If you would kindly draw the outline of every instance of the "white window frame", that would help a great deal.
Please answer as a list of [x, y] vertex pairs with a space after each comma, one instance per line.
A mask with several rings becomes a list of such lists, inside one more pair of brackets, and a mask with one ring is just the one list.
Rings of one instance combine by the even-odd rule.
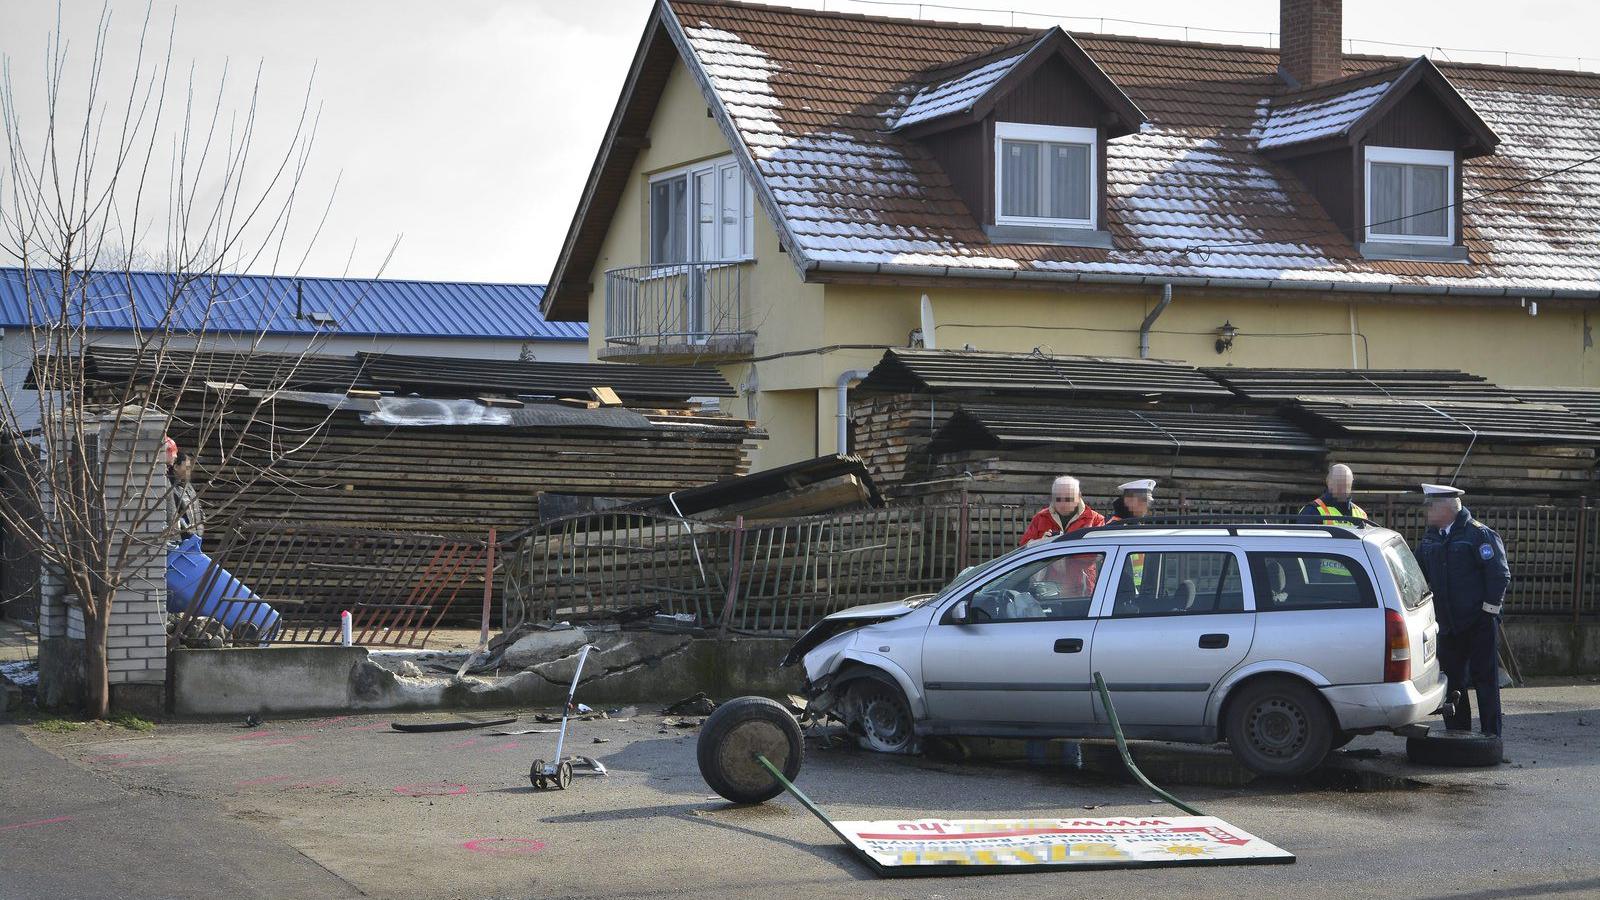
[[[691, 247], [694, 243], [697, 230], [696, 213], [699, 199], [696, 195], [697, 176], [710, 172], [716, 194], [713, 200], [713, 207], [720, 218], [723, 207], [723, 172], [727, 169], [739, 170], [739, 165], [734, 156], [730, 154], [724, 156], [662, 171], [649, 176], [645, 197], [646, 256], [650, 255], [652, 240], [650, 230], [653, 219], [649, 209], [654, 187], [657, 183], [680, 177], [686, 178], [688, 188], [684, 223], [686, 239]], [[741, 246], [737, 254], [706, 256], [692, 253], [689, 262], [723, 262], [734, 263], [751, 261], [755, 258], [754, 235], [754, 198], [752, 186], [740, 170], [738, 180], [744, 192], [739, 207], [741, 218]], [[715, 230], [720, 239], [722, 231], [720, 220]]]
[[[1431, 150], [1370, 146], [1365, 148], [1364, 171], [1365, 215], [1363, 228], [1366, 241], [1372, 242], [1450, 246], [1455, 244], [1459, 228], [1458, 207], [1456, 203], [1456, 160], [1454, 150]], [[1377, 233], [1373, 231], [1375, 195], [1373, 188], [1372, 167], [1374, 163], [1433, 166], [1446, 168], [1446, 235], [1440, 236]]]
[[[1024, 225], [1092, 229], [1096, 229], [1099, 209], [1098, 161], [1100, 149], [1097, 129], [1091, 128], [996, 122], [993, 151], [995, 222], [999, 225]], [[1003, 141], [1007, 139], [1056, 143], [1087, 144], [1089, 148], [1089, 168], [1088, 191], [1089, 216], [1083, 219], [1007, 216], [1003, 215], [1002, 195], [1004, 155], [1002, 151]], [[1041, 180], [1048, 185], [1048, 165], [1041, 168]]]

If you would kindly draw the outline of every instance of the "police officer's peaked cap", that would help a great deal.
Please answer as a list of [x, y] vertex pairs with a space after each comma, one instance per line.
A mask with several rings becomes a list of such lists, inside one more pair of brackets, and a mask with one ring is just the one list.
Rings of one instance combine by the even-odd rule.
[[1119, 490], [1124, 494], [1142, 493], [1148, 496], [1153, 496], [1153, 492], [1157, 483], [1155, 479], [1140, 479], [1125, 483], [1119, 486]]
[[1422, 483], [1421, 488], [1426, 501], [1440, 500], [1464, 495], [1465, 491], [1454, 486]]

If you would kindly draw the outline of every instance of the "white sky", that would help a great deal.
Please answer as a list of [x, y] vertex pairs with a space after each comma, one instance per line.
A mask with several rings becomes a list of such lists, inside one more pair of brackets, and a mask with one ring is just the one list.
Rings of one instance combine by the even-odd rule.
[[[236, 108], [257, 64], [263, 66], [260, 160], [286, 141], [314, 66], [313, 101], [321, 104], [321, 124], [282, 271], [292, 271], [309, 245], [304, 274], [374, 276], [396, 238], [401, 240], [383, 276], [439, 280], [541, 282], [548, 278], [650, 7], [650, 0], [315, 0], [152, 0], [160, 44], [176, 12], [175, 69], [195, 68], [195, 84], [214, 93], [224, 63], [230, 63]], [[1534, 0], [1513, 5], [1499, 0], [1347, 0], [1344, 35], [1358, 40], [1355, 51], [1414, 55], [1436, 45], [1456, 61], [1502, 62], [1504, 57], [1447, 49], [1480, 48], [1565, 56], [1564, 60], [1512, 56], [1512, 64], [1562, 68], [1600, 69], [1600, 5], [1569, 0]], [[1070, 16], [1113, 14], [1121, 19], [1264, 32], [1277, 30], [1276, 0], [1123, 0], [1115, 5], [1057, 0], [950, 0], [949, 5]], [[6, 60], [26, 140], [43, 106], [45, 47], [58, 11], [55, 0], [0, 0], [0, 53]], [[89, 59], [100, 0], [63, 0], [63, 30], [70, 46], [67, 107], [83, 109], [82, 71]], [[125, 91], [146, 0], [106, 0], [112, 16], [105, 88]], [[792, 5], [891, 15], [916, 15], [915, 4], [869, 5], [853, 0], [790, 0]], [[925, 18], [1010, 24], [1011, 15], [927, 8]], [[1183, 37], [1179, 29], [1106, 22], [1107, 32]], [[342, 179], [330, 214], [314, 245], [308, 239], [336, 177]], [[1260, 44], [1266, 39], [1196, 31], [1191, 39]], [[1098, 21], [1064, 20], [1070, 30], [1101, 30]], [[1044, 27], [1050, 18], [1018, 14], [1016, 24]], [[1362, 44], [1362, 39], [1413, 44], [1411, 49]], [[11, 185], [0, 182], [0, 202], [9, 198]]]

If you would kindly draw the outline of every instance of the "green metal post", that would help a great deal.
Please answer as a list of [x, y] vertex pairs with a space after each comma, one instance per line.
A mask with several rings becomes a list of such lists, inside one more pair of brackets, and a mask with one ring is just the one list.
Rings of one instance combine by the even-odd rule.
[[1136, 780], [1162, 800], [1192, 815], [1201, 816], [1205, 814], [1179, 800], [1172, 795], [1156, 785], [1138, 769], [1131, 756], [1106, 684], [1100, 672], [1096, 671], [1093, 676], [1101, 701], [1106, 712], [1124, 765]]

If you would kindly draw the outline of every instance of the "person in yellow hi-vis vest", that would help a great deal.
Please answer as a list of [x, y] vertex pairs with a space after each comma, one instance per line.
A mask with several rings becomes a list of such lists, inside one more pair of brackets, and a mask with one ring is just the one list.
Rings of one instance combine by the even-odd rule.
[[[1112, 523], [1120, 521], [1136, 520], [1147, 515], [1153, 502], [1153, 491], [1157, 483], [1155, 479], [1140, 479], [1120, 485], [1121, 496], [1113, 502], [1114, 515], [1107, 521]], [[1130, 557], [1133, 583], [1136, 590], [1142, 586], [1145, 554], [1135, 554]]]
[[[1352, 519], [1367, 520], [1367, 513], [1353, 501], [1354, 474], [1349, 466], [1335, 463], [1329, 470], [1326, 482], [1327, 490], [1302, 509], [1300, 514], [1303, 518], [1312, 519], [1320, 518], [1325, 524], [1349, 524]], [[1328, 576], [1351, 577], [1351, 573], [1342, 565], [1334, 561], [1325, 559], [1321, 565], [1321, 573]]]

